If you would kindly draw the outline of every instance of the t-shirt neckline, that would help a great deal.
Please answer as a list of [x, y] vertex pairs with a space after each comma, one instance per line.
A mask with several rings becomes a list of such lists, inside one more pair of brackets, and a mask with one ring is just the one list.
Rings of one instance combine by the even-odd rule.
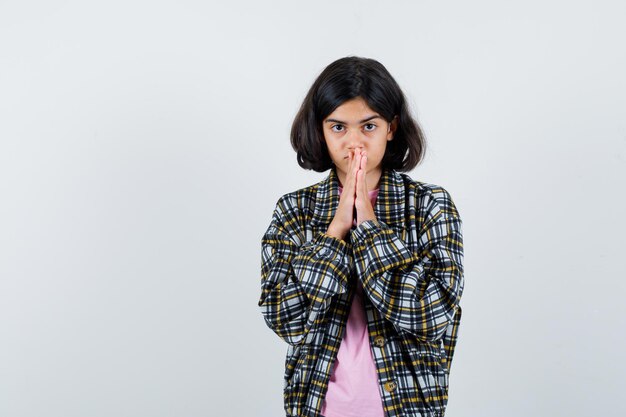
[[[381, 189], [378, 188], [368, 191], [368, 193], [373, 194], [371, 193], [379, 192], [379, 190]], [[339, 190], [343, 190], [343, 187], [342, 186], [338, 186]]]

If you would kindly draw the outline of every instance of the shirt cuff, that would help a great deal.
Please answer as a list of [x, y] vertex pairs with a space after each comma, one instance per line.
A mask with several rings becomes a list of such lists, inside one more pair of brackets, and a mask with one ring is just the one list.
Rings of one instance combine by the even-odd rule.
[[333, 261], [337, 261], [341, 262], [346, 255], [348, 255], [348, 245], [345, 241], [329, 235], [324, 232], [318, 232], [312, 241], [309, 242], [309, 248], [314, 251], [313, 256], [317, 259], [327, 259]]
[[367, 220], [360, 223], [356, 228], [351, 231], [351, 238], [352, 242], [358, 242], [362, 241], [378, 232], [383, 228], [383, 224], [377, 220]]

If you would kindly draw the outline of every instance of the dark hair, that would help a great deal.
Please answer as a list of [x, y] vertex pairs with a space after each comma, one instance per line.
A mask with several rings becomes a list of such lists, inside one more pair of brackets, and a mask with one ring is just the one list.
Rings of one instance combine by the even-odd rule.
[[324, 69], [311, 86], [293, 122], [291, 129], [291, 145], [297, 153], [298, 164], [303, 168], [323, 172], [329, 169], [334, 165], [327, 148], [322, 129], [322, 121], [339, 106], [348, 100], [358, 97], [363, 98], [370, 108], [377, 112], [389, 122], [397, 115], [398, 125], [392, 140], [388, 142], [382, 161], [382, 168], [390, 168], [400, 171], [410, 171], [423, 159], [426, 143], [422, 129], [410, 114], [406, 98], [396, 81], [382, 64], [373, 59], [354, 56], [348, 56], [334, 61]]

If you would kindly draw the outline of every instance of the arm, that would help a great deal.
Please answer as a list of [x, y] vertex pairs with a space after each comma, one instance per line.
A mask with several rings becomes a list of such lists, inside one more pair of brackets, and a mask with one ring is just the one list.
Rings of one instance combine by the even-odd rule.
[[262, 239], [261, 294], [258, 304], [266, 323], [281, 339], [294, 346], [308, 343], [310, 339], [306, 338], [317, 318], [321, 318], [330, 307], [331, 297], [347, 291], [350, 272], [351, 255], [346, 242], [321, 232], [317, 233], [312, 240], [301, 244], [302, 240], [302, 232], [298, 232], [298, 222], [300, 218], [289, 203], [288, 199], [283, 196], [279, 200], [273, 213], [272, 220]]
[[444, 198], [429, 205], [423, 224], [417, 235], [417, 249], [413, 250], [386, 224], [377, 220], [366, 220], [351, 232], [356, 269], [366, 291], [373, 304], [385, 319], [389, 320], [399, 332], [408, 332], [421, 341], [430, 342], [442, 339], [454, 320], [464, 287], [462, 222], [448, 193], [444, 192]]

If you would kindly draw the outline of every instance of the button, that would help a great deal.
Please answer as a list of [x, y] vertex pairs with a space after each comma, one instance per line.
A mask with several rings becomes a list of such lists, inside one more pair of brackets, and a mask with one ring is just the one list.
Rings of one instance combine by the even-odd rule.
[[397, 386], [396, 382], [394, 381], [389, 381], [384, 384], [384, 387], [387, 392], [392, 392]]
[[376, 336], [374, 340], [374, 344], [379, 347], [380, 347], [384, 346], [385, 342], [385, 338], [382, 336]]

